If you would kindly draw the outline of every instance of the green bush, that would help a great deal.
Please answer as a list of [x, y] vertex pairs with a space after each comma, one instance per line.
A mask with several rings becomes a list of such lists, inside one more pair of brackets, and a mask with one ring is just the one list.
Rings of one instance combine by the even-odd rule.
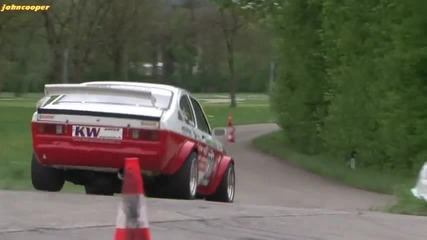
[[361, 167], [377, 170], [397, 170], [409, 175], [415, 175], [426, 158], [425, 143], [427, 139], [427, 74], [426, 66], [427, 60], [427, 16], [424, 11], [427, 4], [422, 1], [372, 0], [289, 0], [275, 17], [275, 22], [281, 38], [280, 44], [281, 69], [272, 100], [274, 109], [278, 116], [279, 125], [286, 131], [289, 142], [300, 151], [311, 153], [325, 153], [338, 157], [347, 156], [352, 150], [358, 150]]

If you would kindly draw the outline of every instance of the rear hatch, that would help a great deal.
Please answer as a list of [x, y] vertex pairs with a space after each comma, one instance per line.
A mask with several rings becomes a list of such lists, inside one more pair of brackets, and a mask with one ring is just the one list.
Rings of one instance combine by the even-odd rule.
[[33, 118], [33, 122], [37, 122], [37, 124], [60, 135], [65, 133], [62, 131], [68, 132], [64, 135], [72, 135], [75, 138], [85, 138], [111, 140], [122, 140], [125, 132], [130, 134], [129, 130], [156, 129], [160, 128], [160, 121], [163, 110], [154, 104], [153, 97], [150, 92], [132, 89], [118, 89], [107, 87], [82, 86], [79, 84], [52, 84], [45, 87], [45, 98], [38, 103], [37, 111]]

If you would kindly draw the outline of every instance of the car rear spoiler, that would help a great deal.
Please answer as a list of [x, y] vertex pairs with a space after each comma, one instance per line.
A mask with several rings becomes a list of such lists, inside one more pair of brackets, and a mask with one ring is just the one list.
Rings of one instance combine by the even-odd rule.
[[152, 95], [150, 91], [143, 91], [139, 89], [122, 88], [118, 88], [114, 86], [110, 85], [94, 85], [72, 84], [46, 84], [44, 90], [44, 97], [48, 97], [57, 95], [76, 94], [106, 95], [115, 96], [126, 96], [146, 99], [151, 101], [154, 108], [155, 100]]

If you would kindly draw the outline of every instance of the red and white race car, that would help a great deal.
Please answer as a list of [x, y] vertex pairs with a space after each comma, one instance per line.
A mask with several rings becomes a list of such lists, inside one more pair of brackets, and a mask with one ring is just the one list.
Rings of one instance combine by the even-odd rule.
[[235, 193], [235, 179], [234, 160], [224, 152], [222, 144], [216, 137], [225, 135], [225, 129], [211, 129], [200, 103], [186, 90], [172, 86], [159, 84], [126, 82], [88, 82], [79, 84], [45, 84], [45, 95], [37, 104], [37, 109], [32, 118], [32, 133], [33, 155], [31, 169], [32, 183], [35, 189], [42, 191], [62, 191], [65, 181], [84, 186], [87, 194], [113, 195], [120, 192], [121, 182], [125, 158], [135, 157], [139, 159], [147, 195], [181, 199], [204, 198], [208, 200], [224, 202], [233, 202]]

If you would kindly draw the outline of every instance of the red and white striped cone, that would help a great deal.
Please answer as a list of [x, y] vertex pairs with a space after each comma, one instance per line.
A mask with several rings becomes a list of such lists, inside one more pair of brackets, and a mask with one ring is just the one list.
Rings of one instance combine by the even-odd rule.
[[232, 117], [231, 112], [228, 117], [228, 138], [227, 136], [228, 142], [233, 143], [235, 142], [235, 129], [232, 122]]
[[140, 173], [139, 158], [127, 158], [125, 162], [123, 183], [122, 188], [122, 199], [119, 206], [116, 224], [116, 229], [114, 237], [114, 240], [149, 240], [151, 239], [147, 214], [143, 185], [143, 181]]
[[235, 142], [235, 136], [234, 138], [235, 128], [233, 127], [229, 127], [228, 142], [233, 143]]

